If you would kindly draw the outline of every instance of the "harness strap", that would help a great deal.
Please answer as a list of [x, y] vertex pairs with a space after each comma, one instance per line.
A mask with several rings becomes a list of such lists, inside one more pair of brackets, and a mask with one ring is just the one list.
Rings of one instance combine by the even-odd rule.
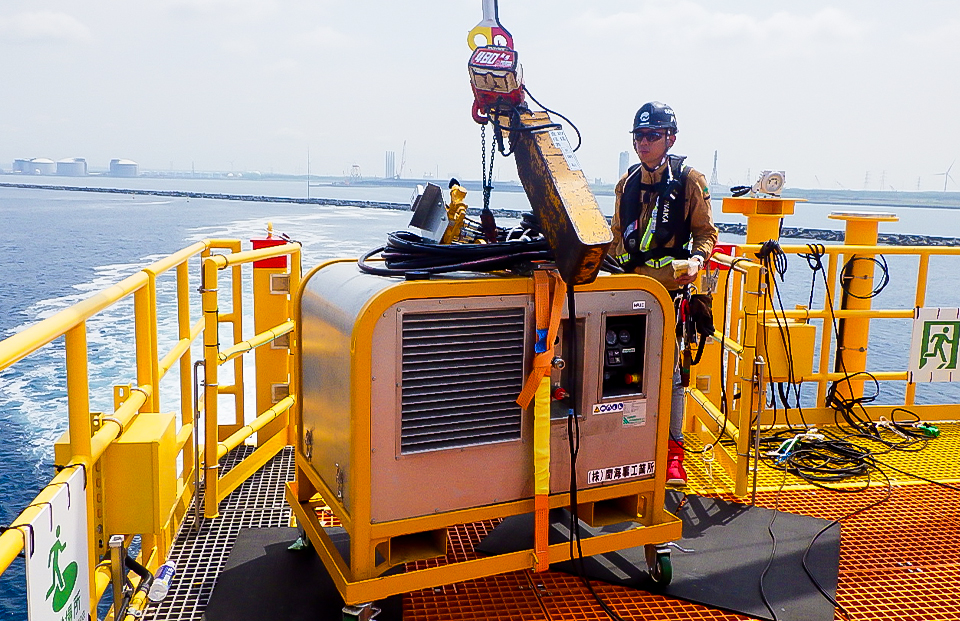
[[[550, 460], [550, 379], [549, 371], [554, 357], [554, 347], [567, 287], [556, 270], [534, 272], [534, 286], [537, 339], [532, 369], [516, 402], [526, 410], [535, 394], [534, 411], [534, 440], [533, 444], [535, 496], [534, 551], [534, 571], [541, 572], [549, 569], [549, 500]], [[554, 281], [552, 301], [550, 297], [550, 280]]]
[[[537, 339], [532, 368], [516, 401], [525, 410], [533, 398], [540, 381], [550, 369], [554, 355], [554, 347], [567, 287], [556, 270], [551, 270], [546, 273], [539, 271], [534, 272], [534, 285], [537, 332]], [[552, 301], [550, 300], [549, 287], [550, 280], [554, 281]]]

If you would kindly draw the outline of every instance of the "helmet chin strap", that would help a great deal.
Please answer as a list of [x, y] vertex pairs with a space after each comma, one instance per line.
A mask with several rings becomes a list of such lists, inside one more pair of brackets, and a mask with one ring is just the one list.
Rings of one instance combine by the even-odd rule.
[[641, 161], [641, 164], [645, 170], [652, 173], [658, 169], [667, 161], [669, 148], [665, 151], [662, 158], [657, 165], [651, 168]]

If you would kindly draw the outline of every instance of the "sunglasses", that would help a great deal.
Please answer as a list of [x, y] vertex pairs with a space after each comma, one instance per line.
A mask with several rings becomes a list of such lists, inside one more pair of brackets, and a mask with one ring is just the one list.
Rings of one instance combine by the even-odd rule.
[[646, 139], [648, 142], [652, 143], [660, 141], [665, 135], [665, 132], [659, 131], [653, 131], [649, 132], [636, 132], [634, 135], [635, 141], [640, 142]]

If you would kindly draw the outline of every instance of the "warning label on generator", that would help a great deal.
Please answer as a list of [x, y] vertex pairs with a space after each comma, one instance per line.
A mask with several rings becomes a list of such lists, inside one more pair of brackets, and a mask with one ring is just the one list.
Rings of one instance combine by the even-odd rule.
[[624, 411], [624, 402], [613, 402], [611, 403], [602, 403], [594, 404], [593, 409], [593, 414], [620, 413]]
[[626, 427], [637, 427], [646, 425], [647, 420], [645, 407], [639, 402], [627, 402], [622, 412], [622, 425]]
[[655, 462], [653, 461], [645, 462], [588, 471], [587, 483], [592, 484], [633, 478], [653, 474]]

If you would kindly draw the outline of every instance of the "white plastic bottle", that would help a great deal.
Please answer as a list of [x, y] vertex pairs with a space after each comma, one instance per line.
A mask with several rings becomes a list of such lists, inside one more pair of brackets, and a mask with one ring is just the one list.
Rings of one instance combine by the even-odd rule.
[[175, 562], [171, 561], [167, 561], [157, 569], [148, 593], [148, 599], [153, 602], [160, 602], [165, 598], [169, 590], [170, 584], [176, 572]]

